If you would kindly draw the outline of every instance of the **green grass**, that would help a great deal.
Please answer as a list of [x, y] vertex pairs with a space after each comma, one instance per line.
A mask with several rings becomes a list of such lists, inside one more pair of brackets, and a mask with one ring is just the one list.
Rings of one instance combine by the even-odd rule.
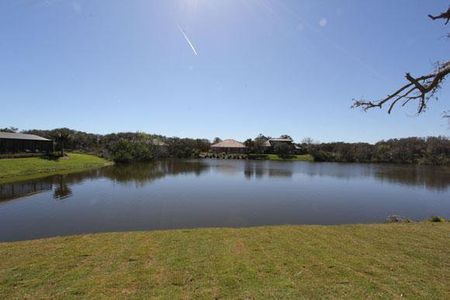
[[314, 159], [310, 154], [300, 155], [294, 155], [289, 158], [284, 159], [280, 157], [276, 154], [267, 154], [267, 158], [268, 160], [279, 161], [314, 161]]
[[91, 155], [70, 153], [66, 157], [55, 160], [51, 160], [39, 157], [6, 159], [0, 159], [0, 184], [4, 183], [37, 178], [57, 174], [65, 174], [104, 166], [112, 163], [98, 157]]
[[215, 298], [240, 299], [365, 298], [402, 298], [442, 299], [450, 297], [450, 223], [423, 223], [329, 226], [286, 226], [232, 229], [206, 229], [96, 234], [0, 244], [0, 299], [20, 298], [60, 298], [115, 298], [211, 299]]

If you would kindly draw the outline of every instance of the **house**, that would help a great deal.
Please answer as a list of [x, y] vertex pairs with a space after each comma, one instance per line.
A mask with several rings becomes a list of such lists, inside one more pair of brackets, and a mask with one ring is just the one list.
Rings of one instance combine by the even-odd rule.
[[288, 145], [291, 150], [294, 150], [295, 148], [295, 144], [294, 144], [292, 139], [290, 138], [283, 138], [279, 137], [281, 138], [270, 138], [265, 141], [262, 146], [263, 148], [263, 152], [266, 153], [270, 153], [274, 151], [276, 146], [277, 145], [281, 144], [285, 144]]
[[286, 144], [291, 147], [294, 147], [293, 140], [290, 138], [270, 138], [268, 141], [270, 145], [272, 148], [279, 144]]
[[54, 145], [52, 140], [41, 137], [36, 135], [30, 134], [16, 133], [4, 132], [0, 132], [0, 154], [30, 153], [49, 153], [54, 151]]
[[264, 141], [262, 145], [262, 149], [261, 149], [263, 153], [274, 153], [276, 145], [284, 144], [288, 145], [290, 150], [291, 154], [302, 154], [305, 152], [304, 151], [300, 145], [294, 143], [294, 141], [290, 138], [285, 138], [281, 137], [279, 138], [270, 138]]
[[232, 139], [228, 139], [221, 142], [214, 144], [211, 146], [211, 150], [216, 153], [245, 153], [246, 151], [246, 146], [242, 143]]

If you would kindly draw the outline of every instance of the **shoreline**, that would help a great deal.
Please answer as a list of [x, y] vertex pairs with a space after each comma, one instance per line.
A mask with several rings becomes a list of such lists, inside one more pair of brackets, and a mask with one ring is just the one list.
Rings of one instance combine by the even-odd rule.
[[82, 233], [74, 233], [74, 234], [47, 236], [27, 239], [11, 240], [0, 240], [0, 248], [2, 244], [28, 242], [46, 240], [71, 238], [75, 238], [85, 236], [92, 236], [114, 234], [140, 234], [163, 233], [167, 233], [180, 231], [184, 232], [208, 230], [253, 230], [251, 229], [259, 230], [288, 227], [298, 228], [307, 227], [314, 228], [341, 227], [380, 226], [384, 225], [407, 224], [414, 224], [418, 225], [423, 224], [446, 224], [450, 225], [450, 219], [446, 219], [438, 216], [432, 216], [423, 220], [414, 220], [394, 215], [392, 219], [390, 215], [384, 222], [376, 223], [354, 223], [332, 224], [286, 224], [264, 225], [247, 226], [239, 227], [226, 226], [196, 227], [156, 229], [119, 230], [111, 231], [88, 232]]

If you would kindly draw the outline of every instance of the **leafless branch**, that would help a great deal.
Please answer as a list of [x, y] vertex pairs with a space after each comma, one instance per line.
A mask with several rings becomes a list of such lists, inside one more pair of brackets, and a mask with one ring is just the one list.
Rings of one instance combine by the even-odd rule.
[[418, 113], [421, 113], [425, 110], [428, 100], [434, 96], [444, 79], [450, 72], [450, 60], [438, 67], [436, 71], [430, 74], [415, 78], [408, 72], [405, 77], [408, 82], [392, 94], [380, 100], [375, 101], [359, 100], [355, 100], [352, 107], [360, 107], [366, 111], [369, 109], [377, 107], [381, 108], [389, 103], [388, 113], [391, 113], [394, 107], [399, 101], [402, 102], [402, 106], [404, 106], [413, 100], [419, 101], [418, 106]]
[[430, 14], [428, 16], [433, 20], [442, 19], [446, 20], [445, 24], [447, 25], [449, 23], [450, 19], [450, 6], [449, 9], [445, 12], [444, 12], [439, 15], [434, 16]]
[[[450, 61], [442, 63], [438, 64], [436, 70], [430, 74], [418, 77], [414, 77], [410, 73], [406, 73], [405, 77], [407, 81], [405, 84], [393, 93], [382, 99], [373, 101], [374, 100], [366, 100], [362, 99], [358, 100], [353, 100], [352, 108], [359, 107], [366, 111], [372, 108], [377, 107], [381, 109], [384, 105], [389, 106], [388, 113], [391, 113], [394, 107], [400, 102], [403, 107], [413, 101], [418, 102], [418, 114], [422, 113], [426, 109], [428, 100], [434, 97], [437, 91], [440, 87], [446, 76], [450, 74]], [[445, 25], [450, 21], [450, 8], [445, 12], [437, 16], [429, 15], [432, 20], [442, 19], [446, 20]]]

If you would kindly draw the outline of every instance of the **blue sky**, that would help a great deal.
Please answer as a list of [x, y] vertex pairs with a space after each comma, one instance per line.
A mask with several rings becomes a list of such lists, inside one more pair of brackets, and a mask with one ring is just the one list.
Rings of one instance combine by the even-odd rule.
[[0, 127], [13, 126], [23, 129], [67, 127], [94, 133], [106, 133], [122, 131], [142, 131], [170, 136], [245, 139], [261, 133], [272, 136], [288, 133], [298, 140], [307, 137], [322, 141], [375, 141], [388, 138], [414, 136], [449, 135], [449, 125], [440, 115], [449, 108], [450, 86], [445, 84], [439, 95], [439, 101], [433, 103], [424, 115], [415, 116], [415, 105], [394, 111], [391, 115], [377, 109], [366, 113], [350, 108], [353, 98], [381, 98], [401, 85], [406, 71], [419, 75], [431, 71], [435, 61], [449, 58], [450, 41], [444, 37], [448, 30], [441, 22], [432, 22], [425, 15], [444, 11], [448, 6], [448, 0], [384, 0], [370, 1], [348, 0], [321, 1], [313, 0], [222, 0], [153, 0], [0, 0]]

